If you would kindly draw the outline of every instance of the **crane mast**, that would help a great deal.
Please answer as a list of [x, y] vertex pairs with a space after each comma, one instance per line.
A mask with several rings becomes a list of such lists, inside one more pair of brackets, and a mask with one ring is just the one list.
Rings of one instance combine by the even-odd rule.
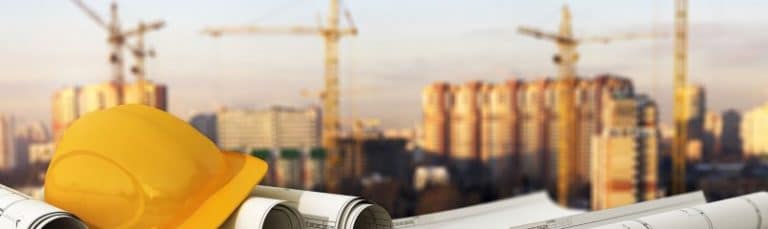
[[560, 138], [557, 147], [558, 162], [557, 171], [557, 195], [559, 203], [563, 205], [567, 205], [573, 180], [569, 177], [574, 173], [572, 167], [575, 167], [577, 143], [576, 120], [574, 113], [574, 88], [576, 85], [576, 72], [575, 65], [578, 58], [571, 25], [571, 16], [568, 7], [564, 6], [562, 12], [562, 19], [558, 34], [562, 37], [571, 38], [557, 43], [559, 50], [559, 67], [559, 76], [560, 80], [556, 86], [557, 94], [558, 127], [559, 127]]
[[556, 195], [559, 203], [563, 205], [568, 205], [569, 190], [572, 180], [569, 176], [572, 176], [572, 163], [575, 161], [577, 145], [576, 121], [573, 112], [574, 111], [573, 90], [576, 84], [576, 71], [575, 66], [578, 59], [578, 54], [576, 50], [579, 42], [573, 35], [571, 23], [571, 16], [569, 8], [566, 4], [562, 9], [561, 14], [561, 21], [558, 33], [547, 33], [535, 29], [524, 27], [519, 28], [519, 32], [525, 35], [529, 35], [541, 39], [545, 39], [553, 41], [557, 46], [558, 52], [553, 59], [554, 63], [558, 66], [558, 82], [555, 87], [557, 104], [556, 106], [558, 122], [557, 124], [560, 135], [557, 145], [557, 172]]
[[136, 35], [136, 47], [131, 47], [135, 62], [134, 66], [131, 68], [131, 72], [136, 76], [137, 84], [137, 100], [139, 104], [150, 104], [146, 97], [145, 87], [146, 83], [146, 61], [147, 57], [154, 57], [154, 50], [148, 50], [145, 46], [145, 36], [148, 32], [161, 29], [166, 24], [162, 21], [158, 21], [150, 23], [146, 23], [142, 21], [135, 30], [126, 32], [125, 35]]
[[672, 161], [671, 194], [676, 194], [686, 192], [686, 161], [685, 152], [687, 147], [688, 115], [688, 101], [686, 89], [687, 85], [687, 38], [688, 22], [687, 18], [688, 0], [675, 0], [675, 4], [674, 65], [674, 118], [675, 133], [674, 140], [672, 147]]
[[327, 27], [324, 32], [325, 46], [325, 87], [323, 95], [322, 136], [322, 145], [328, 150], [334, 152], [338, 149], [338, 145], [337, 139], [340, 128], [339, 115], [340, 117], [339, 104], [339, 84], [338, 80], [339, 70], [339, 49], [338, 44], [340, 39], [339, 22], [339, 7], [338, 0], [330, 0]]
[[115, 88], [118, 105], [124, 103], [124, 62], [122, 49], [125, 41], [125, 37], [122, 34], [119, 18], [117, 4], [113, 1], [110, 6], [110, 21], [108, 27], [108, 42], [110, 45], [110, 62], [112, 66], [112, 75], [113, 73], [112, 82], [114, 88]]

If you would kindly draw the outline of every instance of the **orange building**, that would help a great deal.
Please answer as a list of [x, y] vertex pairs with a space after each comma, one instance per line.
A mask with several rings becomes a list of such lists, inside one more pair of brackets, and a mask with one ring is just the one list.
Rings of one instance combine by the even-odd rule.
[[479, 159], [480, 149], [480, 125], [481, 121], [480, 112], [480, 103], [483, 83], [476, 81], [472, 81], [463, 85], [457, 86], [452, 89], [453, 93], [454, 102], [450, 113], [451, 117], [449, 122], [450, 138], [449, 154], [452, 159], [467, 160], [472, 160]]
[[428, 153], [445, 156], [449, 151], [449, 124], [451, 96], [450, 85], [443, 82], [439, 82], [428, 86], [423, 90], [422, 95], [423, 129], [423, 147]]

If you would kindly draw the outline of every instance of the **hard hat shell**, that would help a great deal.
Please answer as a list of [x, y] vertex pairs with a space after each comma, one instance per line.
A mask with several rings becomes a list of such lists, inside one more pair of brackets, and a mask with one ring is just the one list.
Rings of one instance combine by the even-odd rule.
[[45, 178], [45, 200], [56, 206], [72, 212], [93, 228], [216, 228], [235, 210], [264, 175], [267, 169], [266, 162], [240, 153], [222, 152], [209, 140], [185, 122], [163, 111], [143, 105], [123, 105], [105, 110], [92, 112], [84, 116], [70, 126], [61, 137]]

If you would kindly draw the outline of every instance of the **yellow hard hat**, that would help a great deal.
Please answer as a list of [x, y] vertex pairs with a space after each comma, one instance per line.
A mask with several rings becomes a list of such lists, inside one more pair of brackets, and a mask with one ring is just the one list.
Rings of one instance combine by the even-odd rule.
[[89, 113], [71, 125], [61, 137], [45, 178], [45, 200], [56, 206], [72, 212], [94, 228], [217, 228], [235, 210], [264, 175], [267, 169], [266, 163], [258, 159], [239, 153], [222, 152], [210, 141], [185, 122], [163, 111], [141, 105], [124, 105], [105, 110]]

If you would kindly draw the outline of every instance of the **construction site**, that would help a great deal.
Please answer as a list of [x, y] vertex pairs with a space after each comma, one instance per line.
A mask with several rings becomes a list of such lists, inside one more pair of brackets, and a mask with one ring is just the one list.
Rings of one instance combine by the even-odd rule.
[[[643, 2], [642, 12], [650, 12], [621, 23], [623, 9], [601, 15], [587, 3], [548, 3], [529, 7], [540, 11], [498, 20], [484, 18], [482, 14], [495, 15], [513, 3], [465, 6], [467, 14], [479, 18], [463, 24], [454, 3], [448, 3], [430, 18], [428, 12], [414, 12], [422, 17], [392, 16], [388, 19], [370, 20], [383, 14], [357, 5], [383, 7], [376, 4], [334, 0], [317, 3], [221, 3], [220, 7], [193, 4], [184, 16], [142, 7], [153, 5], [112, 1], [105, 7], [104, 1], [68, 0], [66, 10], [69, 26], [87, 29], [91, 48], [86, 61], [102, 74], [83, 80], [79, 78], [59, 79], [55, 90], [47, 93], [45, 121], [27, 128], [0, 113], [0, 176], [3, 184], [25, 191], [41, 188], [58, 143], [69, 127], [86, 114], [127, 104], [142, 104], [180, 116], [223, 151], [238, 152], [261, 159], [270, 165], [260, 185], [360, 196], [381, 205], [392, 217], [408, 217], [475, 205], [543, 190], [560, 206], [587, 211], [609, 209], [701, 190], [712, 201], [767, 189], [768, 148], [763, 145], [768, 114], [761, 108], [735, 110], [727, 99], [725, 105], [707, 106], [720, 98], [717, 85], [706, 78], [689, 78], [690, 67], [712, 68], [701, 64], [700, 50], [691, 55], [691, 14], [697, 14], [687, 0]], [[246, 8], [261, 4], [269, 6], [249, 22]], [[434, 28], [418, 27], [415, 18], [434, 23]], [[286, 15], [301, 19], [273, 22], [269, 20]], [[171, 20], [194, 16], [195, 20], [181, 21]], [[454, 26], [464, 33], [448, 33]]]

